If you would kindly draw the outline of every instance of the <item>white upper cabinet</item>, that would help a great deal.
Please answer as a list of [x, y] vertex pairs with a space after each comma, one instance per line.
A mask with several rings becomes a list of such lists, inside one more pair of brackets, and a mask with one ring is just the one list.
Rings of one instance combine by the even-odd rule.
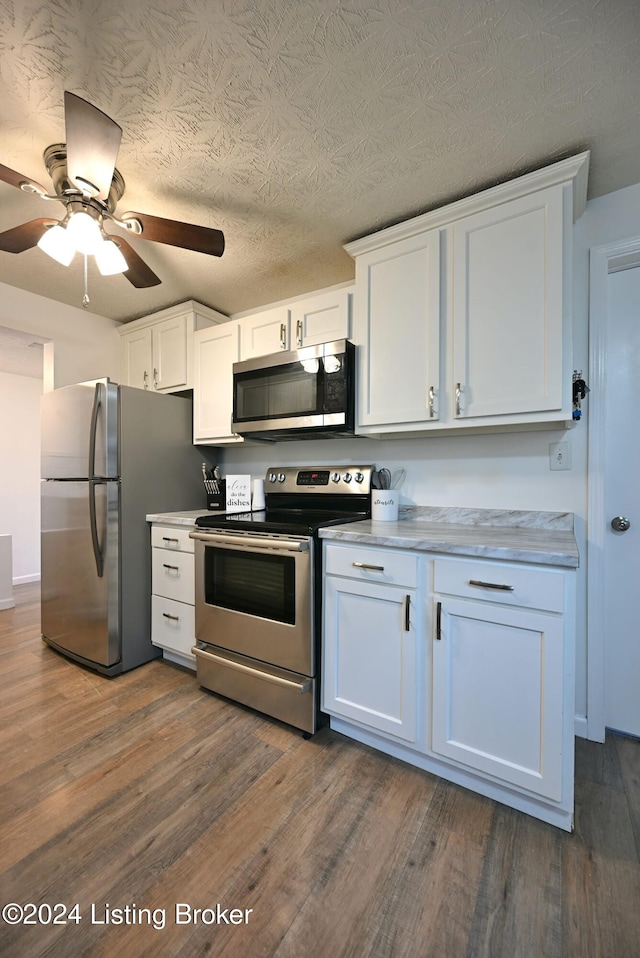
[[572, 222], [585, 210], [588, 154], [582, 154], [353, 242], [346, 247], [356, 260], [355, 342], [359, 351], [357, 428], [360, 433], [396, 433], [542, 422], [569, 421], [572, 412], [571, 273]]
[[291, 304], [290, 309], [290, 325], [291, 349], [299, 348], [349, 338], [351, 329], [351, 319], [353, 295], [353, 288], [344, 288], [316, 293], [309, 297]]
[[370, 426], [416, 423], [438, 418], [440, 403], [440, 230], [433, 230], [363, 254], [357, 261], [356, 297], [360, 324], [356, 338], [360, 346], [358, 368], [359, 425]]
[[166, 393], [192, 388], [193, 384], [192, 363], [193, 337], [195, 331], [227, 320], [224, 315], [195, 302], [190, 301], [120, 326], [118, 331], [122, 338], [123, 373], [122, 380], [124, 385]]
[[353, 295], [353, 287], [322, 290], [283, 305], [272, 306], [254, 313], [236, 317], [240, 323], [240, 356], [242, 360], [286, 350], [292, 350], [331, 341], [350, 338]]
[[558, 185], [464, 218], [453, 225], [453, 357], [454, 416], [464, 418], [530, 413], [563, 409], [563, 187]]
[[289, 331], [290, 318], [289, 310], [285, 305], [264, 310], [243, 318], [240, 327], [240, 358], [244, 360], [257, 356], [266, 355], [290, 348]]
[[232, 321], [198, 331], [194, 335], [194, 444], [224, 444], [243, 441], [231, 429], [233, 397], [232, 380], [232, 364], [240, 359], [240, 325], [238, 321]]

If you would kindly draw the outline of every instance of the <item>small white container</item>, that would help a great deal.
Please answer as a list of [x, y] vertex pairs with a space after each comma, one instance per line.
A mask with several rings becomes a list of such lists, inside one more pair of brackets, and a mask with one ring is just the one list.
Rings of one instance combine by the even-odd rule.
[[265, 508], [265, 496], [264, 479], [253, 478], [252, 483], [252, 510], [257, 511]]
[[371, 513], [372, 512], [371, 518], [375, 521], [394, 521], [398, 519], [399, 503], [400, 495], [399, 490], [387, 489], [372, 491]]

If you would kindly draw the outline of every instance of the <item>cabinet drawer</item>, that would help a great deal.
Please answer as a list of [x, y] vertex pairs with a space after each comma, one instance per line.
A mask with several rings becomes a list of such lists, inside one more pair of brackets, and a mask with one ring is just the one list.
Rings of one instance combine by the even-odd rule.
[[161, 548], [193, 553], [194, 551], [194, 540], [189, 538], [190, 528], [185, 526], [181, 527], [164, 525], [152, 524], [151, 535], [151, 543], [153, 547]]
[[195, 601], [194, 576], [194, 556], [186, 553], [174, 552], [164, 549], [152, 548], [152, 586], [153, 594], [193, 605]]
[[484, 563], [475, 561], [436, 559], [434, 563], [434, 591], [439, 594], [446, 594], [496, 602], [509, 605], [561, 613], [564, 609], [564, 574], [558, 571], [523, 568], [510, 563]]
[[325, 544], [325, 573], [349, 577], [353, 579], [399, 585], [410, 588], [417, 588], [418, 574], [418, 554], [399, 551], [370, 548], [358, 548], [330, 544]]
[[195, 639], [194, 606], [153, 595], [152, 600], [152, 643], [163, 648], [189, 656], [195, 663], [195, 658], [191, 652]]

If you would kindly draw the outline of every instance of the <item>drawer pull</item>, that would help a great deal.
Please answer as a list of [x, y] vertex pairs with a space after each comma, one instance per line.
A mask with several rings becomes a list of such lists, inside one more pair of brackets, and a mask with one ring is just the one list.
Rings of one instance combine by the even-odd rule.
[[352, 562], [353, 567], [365, 570], [372, 571], [377, 571], [384, 572], [384, 566], [374, 565], [356, 561]]
[[477, 587], [503, 591], [514, 592], [514, 587], [510, 585], [486, 582], [481, 580], [469, 579], [469, 585]]
[[174, 537], [169, 537], [163, 536], [162, 539], [165, 542], [170, 542], [179, 543], [179, 539]]
[[438, 600], [436, 608], [436, 633], [435, 637], [437, 641], [441, 641], [441, 623], [442, 607], [442, 603]]
[[410, 629], [410, 595], [406, 593], [404, 604], [405, 617], [404, 624], [404, 630], [409, 633]]
[[174, 571], [179, 571], [179, 566], [172, 565], [165, 563], [163, 563], [163, 567], [166, 569]]
[[179, 616], [174, 615], [164, 612], [161, 614], [166, 618], [175, 621], [179, 621]]

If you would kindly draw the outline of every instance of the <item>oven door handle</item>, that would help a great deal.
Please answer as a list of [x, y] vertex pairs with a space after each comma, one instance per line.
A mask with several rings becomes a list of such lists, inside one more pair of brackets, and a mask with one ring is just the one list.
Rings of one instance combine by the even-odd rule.
[[276, 685], [297, 691], [303, 694], [307, 692], [311, 689], [311, 681], [309, 680], [300, 683], [253, 668], [216, 655], [203, 649], [196, 645], [191, 650], [194, 655], [202, 657], [231, 669], [257, 677]]
[[232, 548], [243, 551], [249, 551], [253, 549], [261, 549], [301, 552], [309, 550], [309, 539], [293, 539], [271, 538], [251, 535], [245, 536], [233, 534], [190, 532], [189, 536], [193, 539], [204, 542], [205, 544]]

